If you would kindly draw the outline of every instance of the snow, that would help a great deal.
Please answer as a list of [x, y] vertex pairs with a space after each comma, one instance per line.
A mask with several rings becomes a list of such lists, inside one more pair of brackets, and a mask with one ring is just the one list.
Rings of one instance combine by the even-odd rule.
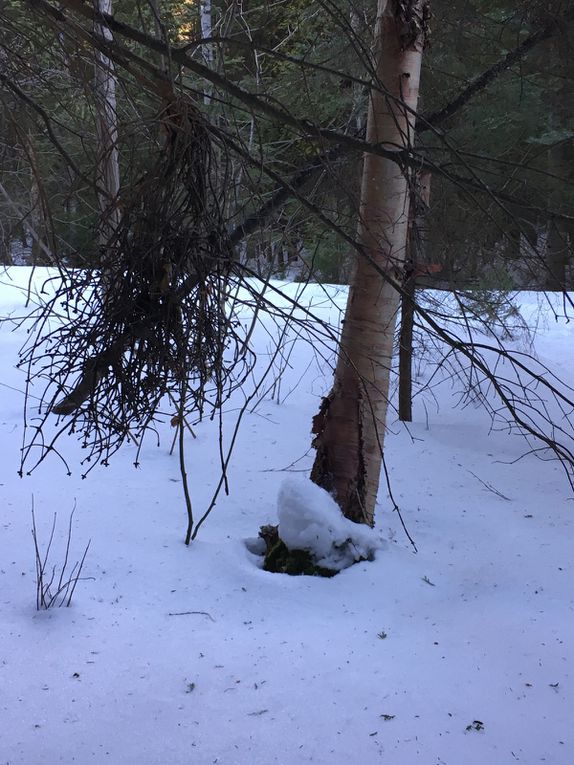
[[290, 550], [307, 550], [317, 565], [326, 568], [339, 571], [361, 560], [371, 560], [374, 556], [375, 552], [381, 545], [376, 535], [370, 528], [351, 522], [343, 516], [337, 504], [330, 494], [307, 479], [297, 478], [288, 478], [281, 485], [278, 497], [278, 532], [281, 539]]
[[[177, 458], [168, 454], [173, 435], [167, 412], [159, 446], [149, 438], [136, 469], [131, 444], [81, 481], [81, 448], [71, 437], [61, 444], [74, 471], [70, 478], [55, 456], [23, 480], [17, 474], [22, 436], [23, 374], [13, 367], [27, 331], [10, 321], [0, 324], [0, 465], [0, 762], [14, 765], [53, 763], [280, 765], [387, 762], [396, 765], [504, 765], [508, 763], [570, 765], [574, 759], [574, 578], [572, 494], [558, 463], [538, 459], [516, 432], [491, 428], [491, 420], [480, 407], [457, 408], [459, 385], [447, 379], [415, 399], [414, 422], [407, 428], [391, 419], [385, 444], [392, 491], [419, 551], [414, 554], [382, 485], [374, 536], [386, 541], [373, 560], [352, 565], [331, 579], [268, 574], [244, 543], [302, 493], [305, 507], [323, 507], [324, 497], [314, 503], [304, 482], [312, 463], [310, 423], [329, 384], [331, 350], [292, 331], [283, 339], [289, 351], [274, 365], [282, 385], [264, 385], [245, 411], [228, 473], [231, 495], [222, 496], [189, 549], [182, 544], [186, 521]], [[76, 501], [70, 558], [75, 562], [92, 541], [71, 607], [37, 612], [31, 516], [32, 495], [40, 544], [46, 548], [54, 511], [59, 517], [50, 559], [62, 562], [69, 516]], [[519, 301], [537, 332], [532, 341], [539, 359], [571, 384], [574, 380], [573, 322], [539, 315], [537, 296], [523, 292]], [[218, 423], [203, 421], [187, 436], [188, 472], [196, 516], [206, 511], [219, 478]], [[14, 267], [0, 277], [0, 317], [23, 315], [30, 269]], [[308, 286], [303, 295], [317, 317], [335, 324], [346, 299], [343, 288]], [[257, 326], [253, 336], [264, 368], [281, 327], [279, 317]], [[226, 449], [242, 403], [240, 394], [226, 405]], [[267, 293], [277, 306], [287, 306], [301, 285], [283, 284], [285, 298]], [[47, 274], [38, 269], [31, 279], [39, 292]], [[431, 380], [431, 370], [421, 366], [421, 380]]]

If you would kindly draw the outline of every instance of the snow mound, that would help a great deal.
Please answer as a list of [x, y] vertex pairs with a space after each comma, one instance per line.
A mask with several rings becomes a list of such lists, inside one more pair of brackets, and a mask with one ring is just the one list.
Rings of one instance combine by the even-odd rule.
[[381, 543], [373, 530], [364, 525], [355, 523], [344, 517], [339, 507], [329, 493], [308, 479], [287, 478], [281, 486], [278, 498], [279, 536], [289, 549], [305, 550], [311, 553], [316, 565], [334, 570], [341, 570], [362, 559], [372, 560], [375, 551], [381, 547]]

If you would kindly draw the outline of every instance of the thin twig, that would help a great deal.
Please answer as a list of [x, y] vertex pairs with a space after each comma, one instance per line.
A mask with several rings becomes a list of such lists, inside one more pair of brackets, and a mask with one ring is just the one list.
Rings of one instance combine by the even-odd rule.
[[208, 617], [212, 622], [217, 622], [208, 612], [200, 611], [186, 611], [184, 612], [168, 612], [168, 616], [172, 617], [172, 616], [195, 615], [203, 615]]
[[493, 486], [489, 483], [483, 480], [472, 471], [470, 470], [466, 470], [476, 479], [489, 491], [493, 493], [502, 499], [508, 501], [512, 501], [511, 499], [498, 490]]

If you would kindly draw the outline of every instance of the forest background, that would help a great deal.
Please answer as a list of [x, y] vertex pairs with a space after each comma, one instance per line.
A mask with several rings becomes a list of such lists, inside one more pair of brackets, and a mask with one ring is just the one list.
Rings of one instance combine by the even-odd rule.
[[[162, 85], [149, 64], [166, 73], [178, 92], [187, 96], [213, 126], [212, 136], [225, 158], [212, 179], [218, 195], [226, 188], [222, 211], [229, 230], [235, 231], [236, 257], [260, 274], [275, 273], [339, 283], [349, 278], [349, 246], [327, 222], [331, 221], [352, 237], [356, 226], [361, 157], [372, 62], [375, 3], [244, 2], [118, 2], [114, 17], [142, 34], [115, 35], [116, 44], [126, 49], [109, 65], [108, 76], [117, 79], [116, 108], [121, 194], [125, 199], [149, 167], [162, 140]], [[424, 253], [420, 282], [486, 290], [506, 290], [519, 287], [562, 289], [571, 285], [572, 187], [572, 15], [567, 3], [462, 1], [443, 3], [433, 3], [432, 38], [424, 53], [416, 157], [425, 176]], [[9, 1], [2, 5], [0, 203], [0, 263], [93, 265], [98, 256], [97, 164], [102, 150], [97, 130], [100, 97], [94, 79], [93, 23], [77, 12], [82, 3], [63, 3], [61, 17], [50, 13], [47, 3]], [[167, 42], [217, 76], [210, 81], [152, 45], [149, 38]], [[325, 215], [323, 221], [310, 213], [309, 203]], [[305, 196], [305, 206], [289, 188]]]

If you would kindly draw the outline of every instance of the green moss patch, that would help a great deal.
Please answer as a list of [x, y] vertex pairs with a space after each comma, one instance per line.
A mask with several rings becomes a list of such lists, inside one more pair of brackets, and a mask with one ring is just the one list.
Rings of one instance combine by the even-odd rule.
[[267, 546], [263, 567], [265, 571], [276, 573], [282, 573], [295, 576], [302, 575], [328, 577], [333, 577], [339, 571], [316, 565], [309, 551], [295, 549], [291, 551], [278, 536], [277, 527], [262, 527], [260, 535], [265, 541]]

